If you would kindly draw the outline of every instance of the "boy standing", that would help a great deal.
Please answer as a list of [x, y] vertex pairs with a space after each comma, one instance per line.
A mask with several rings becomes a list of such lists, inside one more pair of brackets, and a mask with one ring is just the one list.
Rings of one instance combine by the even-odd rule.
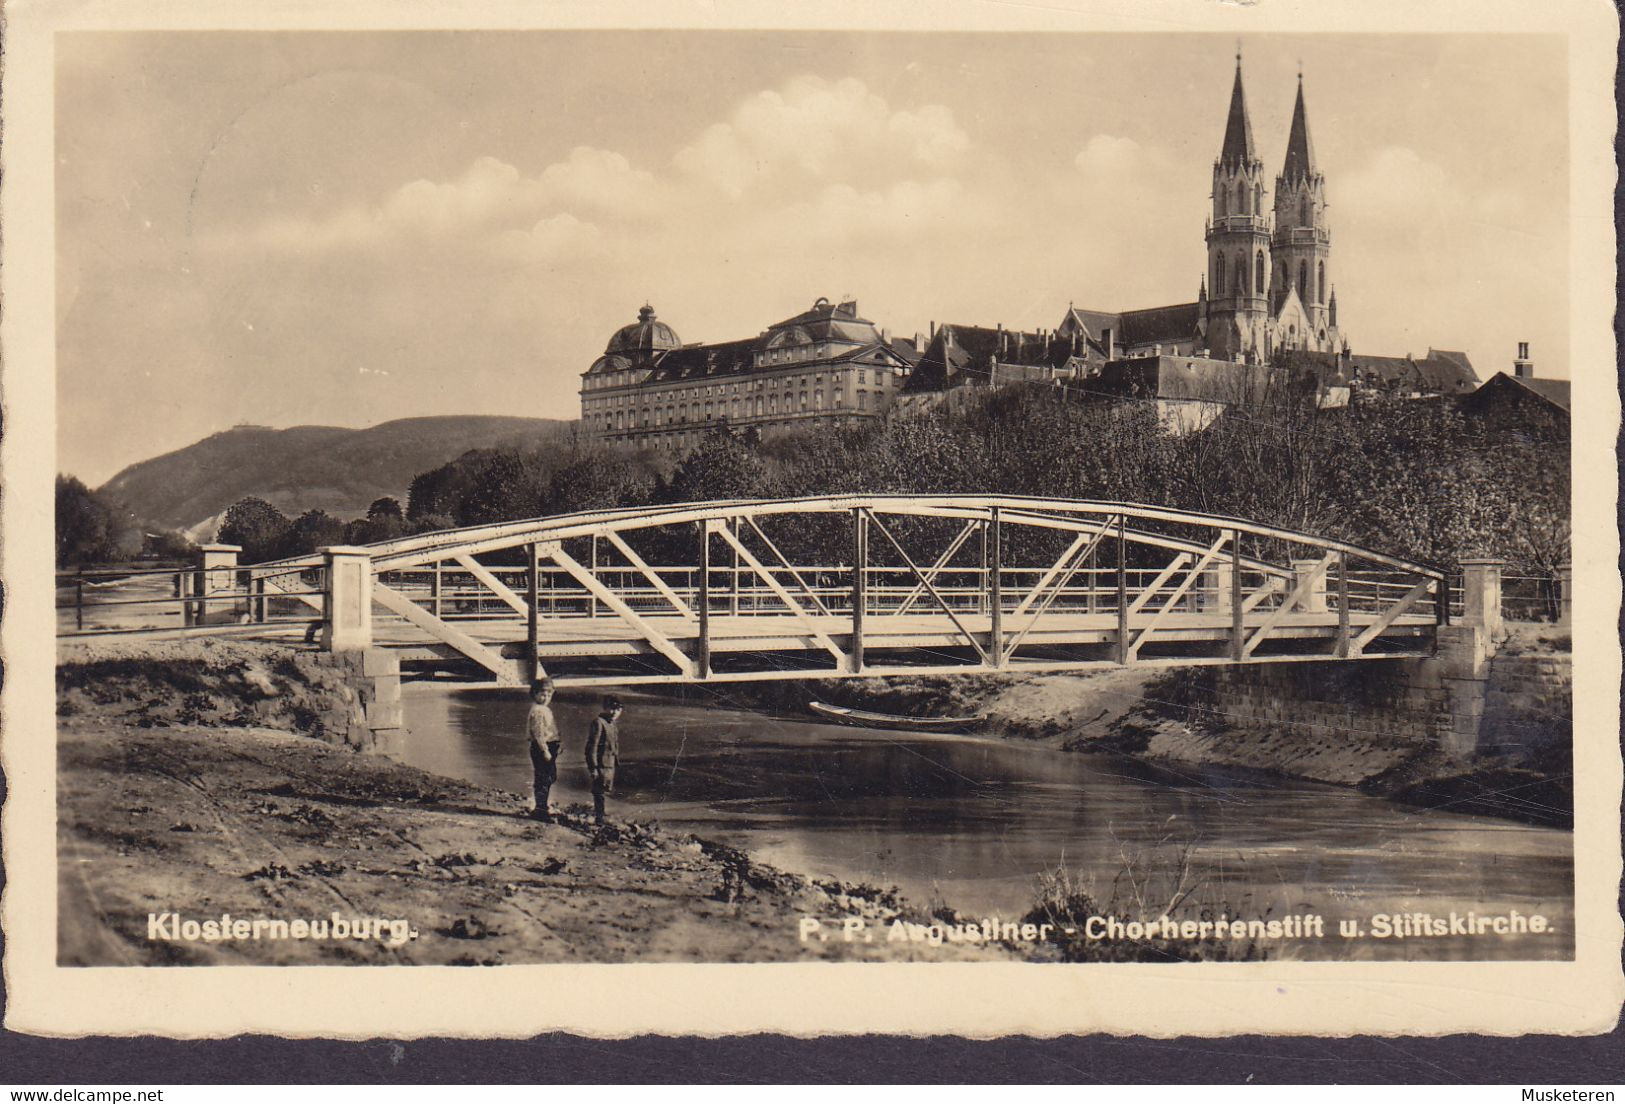
[[605, 824], [605, 797], [613, 791], [615, 770], [618, 760], [618, 732], [616, 723], [623, 709], [620, 699], [612, 694], [603, 699], [601, 712], [593, 721], [586, 745], [586, 760], [593, 793], [596, 824]]
[[553, 681], [545, 677], [533, 682], [531, 689], [532, 704], [527, 715], [526, 727], [528, 748], [533, 770], [534, 808], [530, 814], [534, 819], [546, 822], [552, 820], [549, 802], [550, 790], [557, 777], [557, 759], [561, 743], [556, 723], [550, 705], [554, 692]]

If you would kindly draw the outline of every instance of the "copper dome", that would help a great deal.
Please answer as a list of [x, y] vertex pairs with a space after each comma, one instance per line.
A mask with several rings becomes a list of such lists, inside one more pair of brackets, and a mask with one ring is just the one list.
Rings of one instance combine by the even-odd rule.
[[681, 346], [680, 338], [670, 326], [657, 320], [654, 309], [646, 303], [639, 312], [638, 321], [621, 328], [613, 335], [605, 349], [606, 354], [635, 354], [675, 349]]

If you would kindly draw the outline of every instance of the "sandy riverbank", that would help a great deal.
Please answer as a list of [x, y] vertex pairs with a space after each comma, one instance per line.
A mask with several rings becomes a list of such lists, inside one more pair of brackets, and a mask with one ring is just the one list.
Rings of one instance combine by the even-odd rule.
[[[657, 828], [622, 822], [598, 832], [577, 811], [550, 825], [528, 820], [518, 796], [439, 777], [292, 733], [179, 725], [147, 728], [82, 715], [64, 719], [59, 731], [59, 961], [66, 965], [175, 964], [489, 964], [546, 962], [1011, 959], [1005, 947], [885, 942], [886, 926], [898, 918], [928, 923], [925, 913], [881, 890], [817, 882], [761, 866], [744, 853]], [[396, 944], [393, 939], [189, 941], [171, 935], [174, 924], [221, 917], [331, 920], [335, 913], [353, 927], [358, 917], [405, 921], [417, 936]], [[837, 931], [849, 916], [865, 920], [875, 942], [843, 942]], [[827, 942], [799, 940], [801, 918], [818, 918], [832, 934]]]
[[[598, 831], [575, 809], [550, 825], [525, 818], [529, 798], [431, 774], [338, 745], [351, 701], [343, 687], [301, 653], [212, 640], [159, 646], [128, 644], [65, 648], [58, 670], [59, 957], [65, 965], [398, 963], [466, 965], [539, 962], [1011, 959], [1006, 946], [887, 942], [891, 922], [931, 923], [926, 911], [885, 889], [822, 882], [768, 868], [741, 852], [681, 833], [623, 821]], [[183, 921], [233, 918], [331, 921], [335, 913], [353, 928], [358, 918], [405, 921], [415, 938], [188, 940], [174, 929]], [[838, 932], [847, 919], [862, 919], [874, 942], [845, 941]], [[802, 918], [819, 919], [830, 938], [799, 938]]]

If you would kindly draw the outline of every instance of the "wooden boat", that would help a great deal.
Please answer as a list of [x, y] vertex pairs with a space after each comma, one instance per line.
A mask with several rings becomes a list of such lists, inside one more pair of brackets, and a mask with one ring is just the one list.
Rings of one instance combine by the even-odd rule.
[[808, 708], [821, 717], [851, 726], [895, 730], [934, 732], [959, 732], [983, 723], [987, 718], [986, 714], [962, 717], [927, 717], [883, 714], [810, 700]]

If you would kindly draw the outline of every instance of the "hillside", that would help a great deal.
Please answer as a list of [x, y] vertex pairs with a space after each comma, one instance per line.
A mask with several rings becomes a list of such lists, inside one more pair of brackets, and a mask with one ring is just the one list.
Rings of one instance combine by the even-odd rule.
[[388, 495], [404, 500], [413, 476], [440, 465], [472, 449], [536, 444], [566, 436], [574, 422], [509, 416], [441, 416], [397, 420], [362, 429], [305, 425], [283, 429], [239, 427], [214, 435], [182, 449], [132, 465], [116, 475], [101, 489], [122, 500], [138, 516], [165, 527], [197, 530], [244, 496], [259, 496], [290, 515], [316, 508], [341, 517], [360, 516], [376, 498]]

